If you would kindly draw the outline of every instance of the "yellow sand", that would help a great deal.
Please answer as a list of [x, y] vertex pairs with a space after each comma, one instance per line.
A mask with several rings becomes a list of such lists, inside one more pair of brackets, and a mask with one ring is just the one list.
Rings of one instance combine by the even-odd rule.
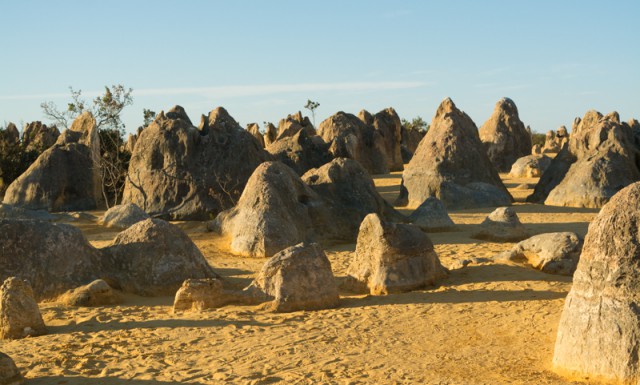
[[[232, 383], [245, 384], [360, 384], [566, 384], [585, 379], [564, 379], [552, 371], [551, 362], [557, 326], [565, 297], [571, 285], [570, 278], [545, 274], [519, 265], [504, 263], [473, 263], [465, 268], [454, 270], [439, 288], [381, 297], [342, 294], [342, 307], [331, 310], [282, 314], [270, 314], [251, 306], [231, 306], [195, 314], [175, 315], [171, 313], [172, 297], [148, 298], [127, 295], [124, 305], [101, 308], [66, 308], [53, 304], [40, 304], [50, 335], [25, 340], [0, 342], [0, 350], [12, 356], [32, 384], [120, 384], [141, 385], [182, 383], [201, 384]], [[513, 245], [475, 241], [469, 235], [492, 209], [478, 209], [450, 213], [460, 231], [430, 235], [444, 266], [454, 266], [456, 260], [489, 257]], [[235, 256], [227, 250], [228, 242], [206, 231], [203, 223], [178, 223], [186, 230], [214, 267], [232, 287], [243, 288], [266, 260]], [[584, 235], [597, 210], [573, 209], [518, 203], [514, 206], [522, 222], [533, 232], [572, 231]], [[338, 283], [344, 278], [354, 244], [326, 246]], [[96, 246], [105, 246], [117, 234], [90, 223], [76, 223]], [[400, 173], [374, 178], [379, 191], [391, 202], [397, 195]], [[510, 179], [503, 175], [504, 182], [520, 202], [532, 191], [514, 189], [522, 183], [536, 183], [535, 179]]]

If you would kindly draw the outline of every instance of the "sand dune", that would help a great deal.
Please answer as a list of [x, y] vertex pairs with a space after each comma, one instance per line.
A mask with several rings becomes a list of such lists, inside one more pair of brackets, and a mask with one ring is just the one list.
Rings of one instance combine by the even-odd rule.
[[[430, 234], [444, 266], [458, 266], [458, 261], [466, 259], [480, 261], [452, 271], [439, 288], [380, 297], [355, 295], [342, 291], [342, 307], [333, 310], [271, 314], [252, 306], [231, 306], [195, 314], [172, 315], [170, 297], [150, 298], [127, 296], [124, 305], [101, 308], [66, 308], [54, 303], [40, 304], [50, 335], [0, 343], [0, 350], [12, 356], [32, 384], [120, 384], [141, 385], [187, 383], [292, 384], [566, 384], [585, 380], [563, 378], [553, 373], [550, 367], [557, 326], [565, 297], [572, 283], [569, 278], [542, 273], [520, 265], [481, 261], [513, 245], [476, 241], [469, 235], [492, 209], [477, 209], [450, 213], [460, 231]], [[516, 190], [521, 183], [535, 183], [536, 179], [510, 179], [503, 175], [504, 182], [519, 202], [514, 207], [523, 223], [532, 232], [573, 231], [583, 236], [597, 210], [560, 208], [520, 203], [531, 190]], [[238, 257], [229, 252], [225, 240], [206, 231], [203, 223], [178, 223], [193, 239], [213, 266], [233, 287], [240, 288], [247, 284], [266, 260]], [[326, 245], [337, 281], [343, 280], [354, 245]], [[95, 246], [106, 246], [116, 234], [92, 223], [80, 221], [76, 223]], [[397, 195], [400, 173], [375, 178], [378, 189], [391, 202]]]

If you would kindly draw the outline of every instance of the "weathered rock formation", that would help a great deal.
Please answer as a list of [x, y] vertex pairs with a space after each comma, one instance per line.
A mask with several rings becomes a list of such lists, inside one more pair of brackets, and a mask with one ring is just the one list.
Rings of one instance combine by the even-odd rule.
[[100, 252], [91, 246], [79, 229], [69, 225], [37, 221], [4, 219], [0, 221], [0, 277], [0, 281], [12, 276], [29, 281], [32, 285], [35, 297], [38, 301], [54, 299], [62, 293], [93, 281], [101, 277], [102, 273]]
[[47, 127], [46, 125], [39, 121], [35, 121], [25, 125], [22, 137], [22, 141], [26, 151], [42, 151], [54, 145], [59, 137], [60, 133], [56, 126]]
[[24, 383], [24, 379], [19, 370], [12, 359], [4, 353], [0, 352], [0, 384], [5, 385], [21, 385]]
[[529, 178], [540, 177], [549, 166], [551, 163], [551, 159], [545, 155], [527, 155], [516, 160], [513, 164], [510, 171], [509, 176], [515, 178]]
[[510, 250], [499, 254], [496, 259], [504, 259], [517, 262], [524, 262], [530, 265], [534, 268], [550, 274], [554, 274], [572, 276], [578, 263], [583, 244], [582, 240], [577, 234], [570, 232], [559, 232], [557, 233], [551, 233], [539, 234], [520, 242]]
[[180, 312], [199, 311], [212, 308], [217, 308], [229, 303], [231, 299], [224, 291], [222, 280], [215, 278], [206, 278], [204, 279], [189, 279], [185, 281], [176, 293], [173, 308], [174, 313]]
[[280, 162], [267, 162], [258, 167], [250, 179], [239, 201], [237, 206], [218, 215], [209, 227], [230, 237], [232, 250], [245, 255], [262, 257], [271, 256], [287, 247], [306, 241], [322, 240], [341, 241], [351, 241], [355, 240], [360, 223], [368, 213], [378, 213], [387, 218], [397, 219], [401, 216], [378, 194], [369, 175], [358, 162], [348, 159], [336, 159], [318, 169], [312, 169], [300, 179], [294, 171]]
[[640, 271], [640, 244], [637, 239], [640, 228], [640, 183], [634, 183], [616, 194], [601, 210], [597, 217], [591, 222], [573, 279], [573, 285], [565, 301], [557, 335], [553, 363], [558, 370], [570, 374], [609, 379], [621, 383], [637, 383], [640, 373], [638, 362], [638, 347], [640, 343]]
[[99, 220], [99, 223], [107, 227], [113, 227], [122, 229], [126, 229], [134, 224], [146, 219], [150, 218], [148, 214], [135, 204], [131, 203], [119, 205], [114, 206], [107, 210]]
[[500, 179], [499, 175], [489, 159], [479, 138], [477, 128], [469, 116], [457, 108], [451, 99], [447, 98], [440, 105], [432, 121], [428, 132], [421, 142], [413, 157], [405, 169], [403, 175], [403, 183], [406, 190], [408, 203], [417, 206], [429, 197], [434, 196], [440, 199], [448, 209], [459, 209], [481, 207], [502, 206], [511, 204], [512, 198]]
[[356, 239], [361, 222], [368, 214], [373, 213], [379, 214], [385, 220], [397, 222], [403, 221], [406, 219], [383, 199], [376, 189], [372, 179], [364, 168], [357, 162], [351, 159], [337, 158], [319, 168], [308, 171], [302, 177], [303, 182], [324, 199], [330, 209], [331, 217], [330, 222], [323, 222], [316, 226], [316, 232], [326, 239], [351, 242]]
[[260, 163], [271, 159], [270, 155], [262, 149], [254, 137], [244, 129], [221, 107], [211, 111], [207, 117], [203, 116], [199, 129], [194, 127], [182, 107], [177, 106], [165, 113], [161, 112], [152, 123], [141, 132], [131, 158], [128, 177], [123, 196], [123, 203], [134, 203], [153, 216], [175, 220], [205, 220], [223, 210], [232, 206], [238, 199], [250, 175]]
[[37, 336], [46, 334], [46, 328], [39, 309], [34, 297], [33, 290], [27, 281], [14, 277], [9, 277], [4, 282], [0, 288], [0, 339], [18, 339], [30, 336]]
[[277, 135], [274, 141], [293, 136], [303, 129], [309, 135], [307, 136], [312, 136], [316, 135], [316, 131], [308, 117], [303, 117], [301, 112], [299, 110], [296, 114], [289, 115], [285, 118], [280, 120], [278, 126]]
[[67, 306], [84, 307], [91, 307], [113, 305], [120, 303], [122, 299], [111, 287], [108, 283], [101, 279], [98, 279], [88, 284], [75, 289], [70, 290], [58, 298], [58, 302], [59, 302]]
[[472, 234], [472, 238], [498, 242], [515, 242], [520, 241], [529, 237], [529, 233], [520, 221], [515, 211], [510, 207], [502, 207], [495, 210], [481, 223], [480, 228]]
[[278, 135], [278, 133], [277, 129], [272, 123], [268, 122], [266, 125], [265, 129], [265, 133], [263, 137], [265, 143], [265, 147], [269, 146], [271, 143], [275, 142]]
[[416, 226], [408, 224], [398, 224], [384, 221], [376, 214], [369, 214], [363, 221], [360, 227], [355, 254], [347, 273], [352, 280], [368, 288], [371, 294], [375, 295], [409, 291], [427, 286], [435, 285], [439, 279], [444, 277], [446, 273], [441, 265], [430, 238]]
[[262, 134], [259, 129], [259, 125], [256, 123], [250, 123], [249, 125], [248, 123], [246, 130], [254, 136], [259, 143], [262, 148], [265, 148], [265, 143], [264, 138]]
[[401, 121], [395, 110], [392, 108], [388, 108], [373, 115], [370, 123], [382, 137], [384, 142], [388, 171], [403, 171], [403, 162], [401, 150], [402, 136], [402, 126]]
[[545, 138], [545, 143], [541, 150], [541, 153], [557, 153], [568, 143], [569, 139], [569, 135], [565, 126], [560, 126], [556, 132], [552, 130], [547, 132]]
[[325, 142], [329, 144], [329, 150], [334, 157], [340, 157], [352, 159], [357, 161], [371, 174], [383, 174], [389, 172], [385, 141], [380, 132], [371, 125], [368, 125], [354, 115], [340, 111], [322, 122], [319, 126], [318, 133]]
[[449, 216], [444, 206], [441, 201], [434, 197], [428, 197], [409, 217], [409, 221], [413, 224], [419, 227], [424, 231], [430, 232], [451, 231], [455, 230], [455, 225]]
[[211, 268], [200, 251], [187, 235], [178, 227], [159, 219], [148, 219], [137, 223], [117, 235], [111, 246], [102, 249], [110, 279], [118, 285], [114, 287], [124, 291], [146, 296], [173, 295], [187, 278], [218, 278], [217, 274]]
[[527, 198], [528, 202], [543, 203], [548, 205], [597, 208], [602, 206], [617, 192], [626, 186], [640, 179], [640, 152], [635, 143], [634, 132], [627, 123], [621, 123], [616, 112], [604, 116], [595, 111], [588, 111], [582, 120], [576, 117], [569, 142], [553, 160], [541, 178], [532, 195]]
[[55, 144], [40, 155], [32, 165], [8, 187], [3, 202], [32, 209], [46, 209], [50, 211], [78, 211], [94, 209], [101, 204], [100, 141], [95, 120], [89, 112], [85, 112], [74, 121], [70, 129], [66, 130], [58, 138]]
[[277, 160], [285, 164], [294, 170], [299, 176], [311, 169], [319, 167], [331, 161], [333, 157], [329, 151], [329, 147], [320, 136], [313, 134], [309, 134], [310, 130], [300, 129], [292, 135], [287, 135], [279, 138], [267, 147], [267, 151]]
[[519, 117], [518, 110], [514, 102], [508, 98], [503, 98], [498, 101], [490, 118], [479, 128], [479, 135], [482, 142], [491, 161], [499, 172], [508, 172], [517, 159], [530, 154], [530, 150], [532, 146], [531, 135], [527, 130]]
[[316, 223], [328, 220], [328, 208], [322, 198], [301, 180], [292, 169], [279, 162], [265, 162], [258, 167], [249, 180], [243, 193], [235, 207], [219, 214], [214, 221], [213, 228], [231, 237], [231, 250], [241, 254], [260, 257], [271, 256], [288, 247], [318, 236], [315, 232]]
[[312, 243], [301, 243], [280, 251], [266, 262], [256, 278], [245, 291], [249, 296], [263, 300], [269, 300], [268, 309], [275, 312], [289, 312], [301, 310], [316, 310], [336, 307], [339, 303], [339, 296], [332, 272], [330, 262], [318, 244]]

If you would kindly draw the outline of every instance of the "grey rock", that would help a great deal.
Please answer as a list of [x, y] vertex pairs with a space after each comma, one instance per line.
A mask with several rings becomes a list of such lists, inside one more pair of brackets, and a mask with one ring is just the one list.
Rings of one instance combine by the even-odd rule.
[[390, 107], [373, 115], [369, 124], [373, 126], [376, 131], [380, 133], [384, 141], [385, 153], [387, 161], [387, 166], [390, 171], [403, 171], [403, 161], [401, 152], [402, 136], [402, 126], [400, 118], [394, 109]]
[[99, 220], [99, 223], [107, 227], [113, 227], [122, 229], [126, 229], [134, 224], [151, 217], [139, 207], [132, 203], [123, 204], [114, 206], [107, 210]]
[[260, 133], [259, 126], [257, 123], [250, 123], [249, 125], [248, 123], [246, 130], [254, 136], [254, 137], [258, 142], [262, 148], [265, 148], [265, 143], [263, 135]]
[[510, 177], [519, 178], [529, 178], [540, 177], [549, 166], [552, 160], [548, 157], [544, 155], [527, 155], [516, 160], [511, 167], [509, 174]]
[[640, 375], [640, 369], [637, 364], [640, 333], [640, 293], [638, 289], [640, 282], [640, 245], [638, 241], [640, 218], [640, 183], [634, 183], [614, 195], [590, 224], [578, 265], [573, 277], [573, 285], [566, 299], [558, 328], [553, 361], [554, 367], [565, 374], [595, 377], [622, 383], [636, 383]]
[[502, 254], [500, 258], [518, 262], [523, 261], [530, 265], [534, 268], [547, 273], [561, 275], [572, 276], [578, 263], [583, 244], [582, 240], [577, 234], [570, 232], [559, 232], [557, 233], [551, 233], [539, 234], [520, 242], [512, 249]]
[[472, 234], [472, 238], [498, 242], [513, 242], [520, 241], [529, 237], [529, 233], [520, 221], [515, 211], [510, 207], [502, 207], [495, 210], [481, 223], [480, 228]]
[[114, 287], [123, 291], [145, 296], [152, 296], [173, 295], [185, 280], [191, 278], [218, 278], [217, 274], [211, 268], [200, 251], [187, 235], [176, 226], [159, 219], [148, 219], [135, 224], [117, 235], [111, 246], [102, 249], [107, 266], [107, 271], [111, 274], [110, 281], [118, 284]]
[[128, 177], [123, 195], [123, 203], [134, 203], [152, 216], [174, 220], [208, 220], [224, 209], [232, 207], [240, 196], [249, 177], [259, 164], [271, 158], [250, 133], [245, 130], [221, 107], [214, 110], [202, 119], [199, 128], [194, 127], [182, 107], [176, 106], [165, 114], [161, 112], [152, 123], [141, 132], [131, 158]]
[[12, 359], [4, 353], [0, 352], [0, 385], [21, 385], [24, 383], [24, 379], [19, 370]]
[[430, 128], [403, 173], [403, 179], [408, 195], [409, 204], [418, 205], [431, 196], [439, 198], [448, 209], [458, 209], [504, 205], [510, 205], [512, 198], [500, 179], [498, 173], [489, 159], [479, 138], [477, 128], [469, 116], [457, 108], [451, 99], [447, 98], [440, 105], [431, 123]]
[[298, 175], [302, 175], [309, 170], [315, 168], [319, 167], [331, 161], [333, 157], [329, 151], [329, 147], [319, 135], [311, 135], [307, 129], [300, 129], [291, 135], [284, 136], [278, 139], [267, 147], [267, 151], [277, 160], [285, 164], [294, 170]]
[[71, 289], [81, 286], [102, 277], [102, 257], [99, 251], [91, 246], [79, 229], [67, 224], [57, 224], [41, 221], [0, 219], [0, 281], [12, 276], [29, 281], [32, 285], [36, 300], [53, 300], [61, 294]]
[[449, 216], [444, 206], [441, 201], [434, 197], [428, 197], [409, 217], [409, 221], [423, 230], [428, 232], [451, 231], [455, 230], [455, 225]]
[[340, 111], [323, 121], [318, 128], [318, 134], [325, 142], [329, 144], [329, 152], [336, 158], [341, 157], [356, 160], [371, 174], [384, 174], [389, 172], [385, 141], [380, 132], [371, 125], [368, 125], [354, 115]]
[[42, 151], [54, 145], [60, 135], [60, 133], [56, 126], [49, 127], [38, 120], [25, 125], [22, 137], [22, 143], [26, 151]]
[[211, 228], [231, 237], [231, 249], [235, 252], [248, 256], [269, 257], [288, 247], [313, 238], [317, 224], [327, 220], [328, 208], [320, 196], [302, 181], [293, 170], [279, 162], [265, 162], [259, 166], [251, 176], [243, 193], [235, 207], [219, 214], [214, 221]]
[[245, 290], [247, 295], [262, 300], [271, 300], [266, 309], [276, 312], [289, 312], [301, 310], [313, 310], [333, 308], [339, 305], [339, 296], [332, 272], [330, 262], [318, 244], [313, 243], [307, 244], [301, 243], [279, 252], [266, 262], [254, 281]]
[[37, 336], [46, 334], [46, 328], [37, 304], [34, 298], [33, 291], [29, 283], [21, 279], [14, 277], [9, 277], [4, 282], [0, 290], [0, 339], [18, 339], [30, 336]]
[[435, 285], [438, 281], [446, 275], [434, 250], [433, 245], [429, 237], [416, 226], [408, 224], [398, 224], [384, 221], [376, 214], [369, 214], [363, 221], [360, 228], [354, 257], [348, 269], [347, 273], [352, 280], [366, 286], [371, 294], [375, 295], [409, 291], [427, 286]]

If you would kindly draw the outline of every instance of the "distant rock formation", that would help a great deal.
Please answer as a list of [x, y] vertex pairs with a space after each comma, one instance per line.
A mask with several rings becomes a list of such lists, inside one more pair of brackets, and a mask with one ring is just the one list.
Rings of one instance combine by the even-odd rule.
[[403, 185], [405, 189], [402, 193], [407, 194], [406, 200], [409, 204], [419, 205], [432, 195], [439, 198], [448, 209], [458, 209], [510, 205], [513, 199], [503, 184], [495, 168], [489, 159], [480, 140], [477, 128], [469, 116], [457, 108], [451, 99], [447, 98], [440, 105], [432, 121], [428, 132], [421, 142], [413, 157], [405, 169], [403, 175]]
[[577, 268], [573, 276], [573, 284], [565, 302], [557, 333], [553, 363], [556, 369], [567, 374], [601, 378], [619, 383], [636, 383], [640, 375], [638, 363], [638, 347], [640, 332], [640, 268], [640, 244], [637, 239], [640, 228], [640, 183], [634, 183], [619, 192], [603, 207], [598, 215], [590, 224]]
[[517, 159], [530, 154], [530, 151], [532, 146], [531, 135], [519, 117], [518, 110], [514, 102], [508, 98], [503, 98], [497, 102], [493, 113], [489, 119], [480, 127], [479, 132], [480, 139], [484, 145], [490, 160], [499, 172], [508, 172]]
[[251, 123], [247, 125], [246, 130], [254, 136], [259, 143], [262, 148], [265, 148], [265, 143], [263, 135], [260, 133], [259, 126], [257, 123]]
[[551, 130], [546, 133], [545, 139], [545, 143], [541, 150], [541, 153], [557, 153], [561, 151], [564, 146], [568, 143], [569, 139], [569, 135], [565, 126], [560, 126], [556, 132]]
[[329, 146], [330, 153], [336, 158], [340, 157], [345, 158], [352, 159], [358, 162], [371, 174], [384, 174], [389, 172], [385, 140], [380, 131], [376, 130], [373, 126], [365, 123], [360, 119], [354, 115], [340, 111], [325, 120], [319, 125], [318, 133]]
[[309, 170], [315, 168], [319, 167], [331, 161], [333, 157], [329, 151], [329, 147], [320, 136], [310, 133], [313, 132], [300, 126], [297, 132], [293, 132], [293, 127], [290, 127], [286, 132], [292, 135], [287, 135], [280, 137], [274, 142], [267, 147], [267, 151], [277, 160], [292, 168], [298, 175], [302, 175]]
[[402, 125], [399, 116], [393, 108], [390, 107], [379, 112], [372, 116], [371, 123], [366, 123], [372, 125], [380, 134], [384, 138], [385, 152], [387, 160], [387, 166], [390, 171], [403, 171], [403, 162], [401, 150], [402, 136]]
[[633, 129], [626, 123], [621, 123], [618, 114], [614, 112], [605, 116], [593, 110], [586, 113], [583, 119], [576, 118], [568, 145], [564, 147], [553, 160], [527, 201], [557, 206], [582, 207], [598, 208], [605, 204], [613, 195], [626, 186], [640, 179], [640, 150], [636, 143]]
[[217, 108], [202, 118], [199, 128], [194, 127], [182, 107], [177, 106], [165, 113], [161, 112], [150, 125], [141, 132], [131, 158], [129, 173], [123, 195], [123, 203], [134, 203], [153, 216], [173, 220], [206, 220], [223, 210], [233, 206], [239, 197], [250, 175], [260, 163], [271, 159], [270, 155], [262, 149], [252, 134], [241, 128], [223, 107]]
[[102, 204], [100, 163], [100, 140], [95, 120], [89, 112], [83, 112], [73, 123], [70, 129], [64, 131], [53, 146], [43, 152], [33, 164], [8, 187], [2, 202], [30, 209], [45, 209], [51, 211], [78, 211], [94, 209]]
[[49, 127], [39, 121], [35, 121], [25, 125], [23, 130], [22, 141], [26, 151], [42, 151], [49, 148], [55, 144], [61, 132], [54, 126]]
[[307, 132], [308, 136], [312, 136], [316, 135], [316, 131], [308, 117], [303, 117], [301, 112], [299, 110], [296, 114], [289, 115], [285, 118], [280, 120], [278, 126], [277, 135], [274, 141], [280, 140], [280, 139], [293, 136], [302, 130]]

